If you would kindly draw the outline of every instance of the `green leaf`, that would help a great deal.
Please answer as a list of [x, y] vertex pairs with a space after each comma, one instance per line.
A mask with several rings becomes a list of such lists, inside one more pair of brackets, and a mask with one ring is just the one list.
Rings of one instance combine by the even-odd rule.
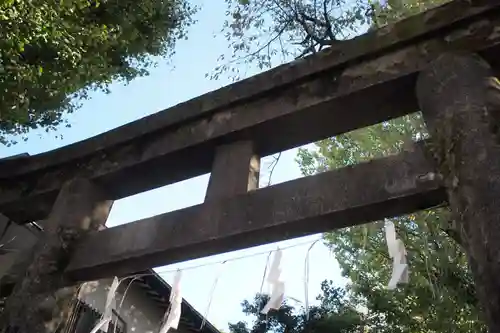
[[57, 1], [42, 0], [37, 2], [4, 0], [0, 5], [1, 26], [10, 28], [0, 30], [0, 58], [9, 61], [2, 66], [0, 110], [4, 110], [0, 124], [0, 143], [10, 144], [30, 130], [40, 128], [52, 131], [65, 124], [65, 115], [79, 108], [81, 99], [88, 98], [88, 92], [97, 89], [105, 91], [111, 82], [118, 80], [127, 82], [139, 76], [146, 75], [153, 64], [152, 57], [170, 57], [179, 38], [184, 38], [186, 29], [193, 22], [191, 18], [195, 11], [186, 0], [108, 0], [104, 2], [83, 0]]

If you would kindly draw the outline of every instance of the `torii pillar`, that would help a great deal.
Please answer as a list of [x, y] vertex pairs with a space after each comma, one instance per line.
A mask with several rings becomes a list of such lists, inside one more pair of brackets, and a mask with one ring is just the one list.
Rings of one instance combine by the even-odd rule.
[[442, 55], [430, 64], [419, 76], [416, 89], [419, 105], [431, 135], [431, 150], [435, 159], [447, 190], [450, 207], [475, 280], [477, 296], [483, 309], [484, 317], [490, 333], [500, 333], [500, 135], [499, 129], [500, 109], [500, 85], [488, 64], [477, 55], [464, 53], [449, 53]]

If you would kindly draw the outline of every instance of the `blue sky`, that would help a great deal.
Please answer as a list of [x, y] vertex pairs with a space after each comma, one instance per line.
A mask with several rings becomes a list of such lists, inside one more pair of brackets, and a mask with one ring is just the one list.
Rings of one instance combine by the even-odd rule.
[[[230, 83], [225, 77], [215, 82], [205, 78], [205, 74], [215, 67], [220, 54], [227, 52], [227, 42], [222, 38], [213, 37], [219, 30], [224, 19], [225, 1], [209, 1], [197, 1], [203, 7], [197, 16], [198, 21], [189, 32], [189, 39], [178, 43], [175, 55], [169, 65], [165, 62], [152, 70], [150, 76], [137, 79], [126, 86], [116, 84], [112, 86], [111, 94], [94, 93], [91, 100], [85, 102], [82, 109], [68, 117], [72, 128], [61, 128], [57, 134], [62, 134], [63, 138], [56, 138], [54, 133], [34, 132], [29, 135], [29, 140], [10, 147], [0, 147], [0, 153], [2, 157], [25, 152], [32, 154], [54, 149], [93, 136], [215, 89]], [[311, 242], [320, 236], [319, 235], [293, 240], [191, 261], [157, 269], [166, 280], [172, 282], [173, 276], [172, 269], [202, 265], [206, 266], [184, 271], [182, 283], [183, 296], [203, 314], [206, 310], [210, 293], [215, 277], [221, 272], [213, 297], [208, 319], [219, 328], [227, 331], [227, 322], [234, 322], [246, 318], [242, 315], [240, 304], [242, 300], [250, 298], [260, 290], [267, 254], [262, 252], [276, 249], [278, 244], [282, 247], [298, 244], [302, 245], [284, 250], [283, 274], [286, 284], [287, 295], [304, 301], [304, 259]], [[206, 175], [120, 200], [115, 203], [107, 225], [114, 226], [203, 202], [208, 179]], [[310, 253], [309, 299], [311, 303], [319, 292], [320, 282], [325, 279], [332, 279], [339, 285], [346, 282], [341, 278], [337, 263], [326, 247], [318, 241]], [[283, 154], [273, 174], [273, 184], [301, 177], [300, 172], [295, 161], [296, 150], [290, 150]], [[251, 255], [247, 258], [231, 261], [223, 265], [213, 264], [227, 259]]]

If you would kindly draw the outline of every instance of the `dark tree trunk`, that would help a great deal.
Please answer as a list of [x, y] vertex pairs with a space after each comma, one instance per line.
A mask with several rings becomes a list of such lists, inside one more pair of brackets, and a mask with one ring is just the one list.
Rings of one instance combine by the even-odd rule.
[[419, 77], [417, 84], [417, 95], [422, 112], [431, 134], [432, 150], [446, 185], [451, 209], [475, 279], [477, 293], [484, 315], [490, 333], [500, 333], [500, 153], [498, 123], [500, 94], [497, 83], [488, 64], [476, 55], [466, 54], [445, 54], [432, 63]]
[[75, 244], [79, 239], [105, 223], [113, 202], [107, 199], [96, 187], [87, 181], [78, 179], [67, 183], [61, 190], [48, 219], [48, 225], [42, 236], [34, 248], [25, 274], [16, 284], [12, 293], [8, 299], [0, 321], [0, 332], [15, 333], [47, 333], [62, 332], [71, 312], [72, 302], [77, 295], [78, 289], [73, 283], [64, 279], [63, 272], [68, 263]]

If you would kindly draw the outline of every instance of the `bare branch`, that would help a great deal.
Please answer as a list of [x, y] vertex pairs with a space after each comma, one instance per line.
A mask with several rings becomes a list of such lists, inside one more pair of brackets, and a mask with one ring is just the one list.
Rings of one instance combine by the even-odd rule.
[[329, 0], [323, 0], [323, 16], [325, 21], [326, 27], [325, 25], [327, 35], [330, 39], [332, 41], [336, 40], [336, 38], [333, 32], [332, 27], [328, 13], [327, 6], [327, 4]]
[[270, 172], [268, 180], [268, 182], [267, 186], [270, 186], [272, 181], [272, 176], [275, 169], [281, 157], [281, 153], [282, 155], [281, 151], [274, 159], [269, 168], [270, 168]]
[[303, 13], [298, 14], [296, 11], [295, 15], [295, 19], [302, 27], [306, 33], [313, 41], [319, 45], [325, 44], [325, 41], [317, 36], [311, 29], [309, 25], [307, 24], [306, 20], [299, 16], [303, 16]]

